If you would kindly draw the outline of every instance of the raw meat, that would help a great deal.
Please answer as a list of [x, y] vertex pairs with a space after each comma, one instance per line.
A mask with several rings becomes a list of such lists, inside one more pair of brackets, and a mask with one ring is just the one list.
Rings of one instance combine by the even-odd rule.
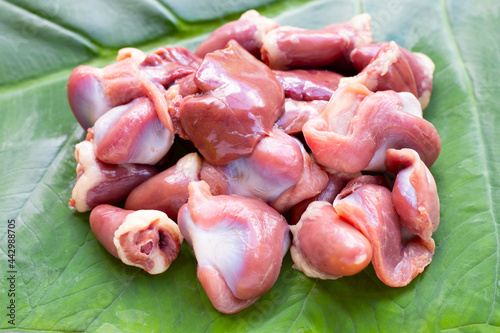
[[[426, 108], [430, 100], [433, 84], [433, 75], [435, 68], [435, 66], [431, 59], [425, 54], [417, 52], [412, 52], [400, 46], [399, 47], [402, 55], [406, 60], [412, 71], [415, 80], [417, 91], [417, 97], [421, 104], [423, 110]], [[350, 59], [355, 68], [359, 71], [366, 67], [379, 51], [381, 49], [387, 46], [388, 42], [381, 42], [383, 43], [361, 45], [352, 51], [350, 55]]]
[[278, 277], [284, 255], [288, 250], [290, 243], [288, 225], [284, 217], [259, 199], [237, 196], [220, 195], [212, 196], [208, 185], [202, 181], [189, 183], [189, 202], [180, 209], [178, 223], [181, 231], [186, 240], [193, 249], [198, 263], [197, 276], [214, 307], [219, 311], [225, 313], [235, 313], [251, 305], [262, 295], [272, 287]]
[[417, 151], [424, 163], [430, 167], [438, 157], [441, 145], [439, 136], [434, 126], [422, 117], [422, 113], [419, 102], [411, 93], [397, 93], [393, 91], [383, 91], [372, 93], [364, 86], [359, 84], [350, 84], [337, 90], [322, 114], [306, 122], [303, 127], [304, 136], [316, 161], [320, 164], [334, 170], [349, 173], [355, 173], [363, 170], [385, 172], [385, 157], [387, 149], [394, 148], [411, 148]]
[[92, 128], [95, 146], [95, 152], [98, 159], [104, 162], [114, 164], [131, 163], [148, 164], [153, 165], [157, 163], [166, 155], [173, 143], [174, 139], [174, 133], [170, 132], [161, 122], [158, 117], [153, 103], [147, 98], [141, 97], [134, 100], [128, 104], [115, 107], [103, 115], [97, 120]]
[[403, 238], [400, 219], [394, 207], [391, 192], [387, 187], [378, 185], [379, 180], [372, 180], [371, 176], [363, 176], [363, 180], [357, 179], [353, 180], [336, 198], [333, 205], [337, 214], [363, 233], [363, 234], [371, 243], [373, 252], [372, 261], [375, 271], [380, 280], [389, 286], [400, 287], [407, 285], [431, 262], [434, 252], [434, 247], [429, 248], [427, 243], [419, 237], [414, 237], [408, 240]]
[[92, 210], [89, 220], [92, 231], [101, 244], [114, 256], [118, 258], [127, 265], [139, 267], [151, 274], [160, 274], [167, 270], [180, 251], [183, 238], [177, 225], [162, 212], [151, 210], [141, 210], [135, 211], [123, 209], [109, 205], [99, 205]]
[[356, 16], [346, 23], [330, 25], [320, 30], [313, 30], [288, 26], [283, 26], [270, 31], [263, 37], [263, 45], [261, 51], [262, 60], [272, 68], [279, 70], [297, 68], [317, 68], [331, 64], [343, 56], [348, 59], [351, 51], [355, 48], [361, 45], [372, 43], [371, 22], [371, 18], [369, 14], [363, 14]]
[[261, 137], [269, 133], [276, 121], [283, 111], [284, 105], [284, 98], [283, 89], [270, 69], [246, 51], [236, 41], [231, 41], [226, 48], [206, 55], [193, 80], [202, 93], [195, 95], [186, 96], [179, 105], [180, 122], [185, 133], [208, 162], [219, 165], [226, 164], [242, 156], [249, 155]]
[[75, 207], [77, 211], [82, 212], [88, 211], [101, 204], [113, 204], [125, 199], [130, 192], [137, 186], [157, 173], [156, 169], [151, 165], [132, 164], [128, 163], [124, 164], [110, 164], [104, 163], [98, 160], [95, 155], [95, 148], [93, 142], [87, 140], [80, 143], [75, 146], [75, 157], [77, 164], [76, 170], [77, 174], [76, 184], [73, 188], [69, 205]]
[[158, 210], [167, 214], [171, 220], [176, 221], [178, 212], [181, 206], [187, 202], [189, 196], [188, 189], [188, 184], [192, 181], [200, 181], [200, 171], [202, 164], [202, 160], [197, 153], [190, 153], [178, 160], [175, 165], [157, 174], [135, 188], [130, 192], [125, 203], [125, 209], [131, 210], [148, 209]]
[[198, 47], [195, 52], [197, 56], [202, 57], [216, 50], [225, 48], [227, 44], [230, 40], [234, 40], [237, 42], [250, 53], [260, 59], [260, 49], [262, 45], [262, 38], [267, 32], [279, 26], [277, 23], [270, 19], [261, 15], [256, 10], [249, 10], [241, 15], [240, 19], [225, 24], [213, 31]]
[[370, 263], [372, 256], [372, 247], [368, 239], [359, 231], [337, 215], [331, 203], [324, 201], [315, 201], [310, 204], [297, 224], [289, 227], [294, 237], [290, 252], [296, 269], [303, 271], [309, 277], [325, 279], [335, 279], [356, 274], [365, 268]]

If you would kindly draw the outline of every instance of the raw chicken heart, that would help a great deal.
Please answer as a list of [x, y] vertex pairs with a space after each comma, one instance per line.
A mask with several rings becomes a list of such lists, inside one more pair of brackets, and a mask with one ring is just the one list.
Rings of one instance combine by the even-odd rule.
[[288, 225], [283, 216], [260, 200], [248, 197], [221, 195], [212, 197], [208, 183], [201, 181], [189, 183], [189, 201], [179, 211], [178, 222], [181, 232], [193, 249], [198, 262], [197, 275], [209, 299], [217, 310], [224, 313], [235, 313], [253, 304], [258, 298], [272, 287], [278, 277], [282, 262], [282, 258], [288, 249], [290, 242]]

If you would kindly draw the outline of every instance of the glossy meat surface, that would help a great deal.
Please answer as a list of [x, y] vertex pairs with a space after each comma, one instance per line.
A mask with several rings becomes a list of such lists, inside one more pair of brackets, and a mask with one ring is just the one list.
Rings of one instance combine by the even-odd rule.
[[75, 152], [77, 179], [72, 191], [72, 195], [70, 200], [69, 205], [75, 207], [77, 211], [82, 212], [88, 211], [101, 204], [111, 204], [116, 203], [126, 198], [129, 193], [137, 186], [157, 173], [156, 169], [151, 165], [132, 164], [128, 163], [124, 164], [110, 164], [99, 161], [95, 155], [95, 148], [93, 142], [87, 141], [83, 141], [75, 146]]
[[189, 196], [188, 189], [188, 184], [192, 181], [200, 181], [200, 172], [202, 164], [202, 159], [195, 153], [190, 153], [182, 158], [173, 166], [157, 174], [135, 188], [129, 194], [125, 203], [125, 208], [130, 210], [149, 209], [158, 210], [167, 214], [172, 220], [176, 221], [178, 212], [181, 206], [187, 202]]
[[333, 93], [338, 87], [339, 83], [343, 76], [334, 72], [326, 70], [308, 70], [298, 69], [296, 70], [287, 70], [289, 71], [274, 70], [273, 72], [283, 88], [286, 96], [298, 101], [302, 101], [323, 100], [328, 101], [331, 97]]
[[434, 243], [431, 237], [433, 233], [438, 227], [440, 218], [440, 204], [436, 184], [434, 178], [428, 168], [421, 160], [418, 154], [414, 151], [410, 149], [388, 149], [385, 163], [388, 171], [396, 175], [395, 182], [392, 191], [394, 207], [401, 218], [402, 225], [409, 231], [417, 235], [425, 241], [431, 242], [431, 248]]
[[[422, 53], [416, 52], [412, 52], [400, 46], [399, 47], [402, 55], [405, 59], [410, 67], [415, 80], [417, 91], [417, 96], [423, 109], [425, 109], [429, 103], [433, 85], [433, 76], [435, 65], [429, 57]], [[350, 55], [350, 59], [355, 68], [359, 71], [363, 70], [377, 54], [378, 52], [389, 44], [388, 42], [382, 42], [382, 43], [362, 45], [353, 50]]]
[[[215, 30], [193, 53], [183, 47], [161, 47], [149, 54], [131, 47], [119, 50], [116, 63], [103, 68], [80, 66], [73, 71], [68, 81], [68, 98], [75, 117], [87, 131], [87, 139], [76, 147], [77, 179], [69, 204], [81, 212], [91, 210], [90, 223], [95, 236], [110, 253], [128, 265], [140, 267], [152, 274], [164, 272], [179, 253], [184, 236], [192, 248], [197, 261], [197, 276], [214, 308], [223, 313], [236, 313], [250, 306], [272, 287], [278, 277], [283, 258], [290, 246], [290, 230], [293, 236], [291, 255], [295, 268], [312, 278], [334, 279], [359, 273], [371, 262], [379, 279], [392, 288], [406, 286], [431, 263], [436, 245], [432, 237], [439, 224], [440, 212], [436, 184], [429, 169], [438, 157], [441, 147], [439, 135], [433, 125], [422, 118], [422, 110], [430, 100], [434, 63], [424, 55], [409, 51], [392, 42], [373, 44], [370, 14], [361, 14], [347, 22], [329, 25], [317, 30], [282, 26], [250, 9], [238, 19]], [[178, 146], [171, 150], [175, 135]], [[124, 209], [107, 204], [123, 205]]]
[[307, 198], [318, 194], [326, 185], [328, 180], [327, 174], [313, 162], [301, 143], [296, 139], [276, 129], [270, 135], [261, 139], [251, 155], [240, 158], [224, 166], [224, 173], [227, 179], [229, 191], [233, 194], [250, 196], [258, 198], [268, 203], [279, 212], [284, 213], [295, 204]]
[[263, 200], [281, 213], [285, 212], [298, 202], [318, 194], [324, 189], [328, 181], [328, 176], [319, 166], [314, 163], [299, 140], [288, 135], [275, 128], [270, 134], [261, 139], [251, 154], [221, 166], [204, 161], [194, 153], [190, 154], [179, 160], [177, 164], [146, 181], [131, 192], [124, 207], [131, 209], [155, 209], [165, 212], [174, 220], [180, 206], [186, 202], [188, 197], [187, 187], [190, 181], [203, 180], [209, 184], [212, 195], [225, 194], [233, 194], [252, 197]]
[[179, 109], [180, 119], [183, 130], [206, 160], [211, 163], [221, 165], [251, 153], [254, 147], [262, 136], [270, 132], [275, 122], [283, 111], [284, 105], [284, 98], [283, 89], [270, 69], [255, 58], [234, 41], [230, 41], [227, 48], [206, 55], [195, 76], [194, 80], [201, 93], [197, 95], [191, 95], [184, 98]]
[[364, 85], [370, 90], [374, 92], [378, 91], [391, 90], [398, 92], [409, 92], [418, 97], [417, 87], [413, 73], [406, 59], [403, 55], [398, 45], [394, 42], [390, 42], [380, 49], [366, 67], [364, 67], [360, 73], [354, 77], [345, 78], [341, 81], [340, 86], [355, 83], [360, 83]]
[[304, 200], [300, 202], [293, 206], [290, 212], [289, 219], [289, 223], [293, 225], [297, 224], [300, 219], [305, 211], [308, 207], [313, 201], [324, 201], [332, 203], [338, 194], [340, 193], [350, 180], [361, 175], [361, 173], [349, 174], [340, 172], [336, 172], [332, 170], [328, 170], [328, 182], [325, 188], [317, 195], [313, 197]]
[[249, 306], [259, 297], [271, 288], [278, 277], [283, 257], [290, 244], [288, 223], [280, 214], [260, 200], [246, 197], [221, 195], [213, 197], [207, 184], [203, 181], [189, 183], [189, 201], [179, 212], [178, 224], [183, 235], [193, 249], [198, 263], [197, 272], [200, 281], [214, 307], [219, 311], [225, 313], [237, 312]]
[[281, 130], [288, 134], [293, 134], [300, 133], [304, 124], [309, 120], [319, 115], [324, 109], [329, 102], [323, 100], [303, 101], [298, 101], [291, 98], [285, 98], [285, 102], [284, 111], [276, 122], [276, 126]]
[[[195, 71], [199, 60], [186, 49], [182, 48], [160, 48], [155, 53], [142, 57], [136, 53], [129, 50], [124, 56], [122, 52], [121, 60], [102, 68], [96, 68], [84, 65], [79, 66], [72, 71], [67, 84], [68, 101], [75, 116], [84, 129], [91, 127], [98, 118], [115, 106], [126, 104], [139, 97], [148, 97], [154, 102], [157, 110], [162, 111], [165, 103], [158, 97], [163, 95], [163, 91], [177, 80]], [[171, 127], [168, 122], [162, 120], [167, 128]]]
[[298, 69], [285, 71], [279, 70], [273, 70], [273, 72], [284, 89], [285, 97], [284, 111], [275, 124], [287, 134], [295, 134], [301, 132], [303, 124], [308, 120], [320, 114], [338, 86], [343, 76], [334, 72], [326, 70], [309, 69], [309, 70]]
[[164, 127], [157, 115], [154, 105], [149, 99], [143, 97], [134, 100], [128, 104], [116, 107], [107, 112], [96, 121], [92, 129], [94, 134], [95, 151], [98, 159], [104, 162], [113, 164], [132, 163], [149, 164], [153, 165], [160, 161], [167, 153], [172, 145], [174, 140], [174, 134]]
[[338, 89], [321, 115], [310, 120], [303, 126], [303, 132], [306, 140], [317, 162], [322, 165], [332, 169], [348, 173], [355, 173], [363, 170], [376, 171], [385, 171], [385, 153], [388, 148], [411, 148], [417, 151], [424, 163], [429, 166], [433, 165], [439, 154], [441, 145], [439, 136], [434, 126], [429, 122], [422, 118], [420, 105], [414, 96], [408, 93], [396, 93], [392, 91], [384, 91], [372, 93], [364, 86], [357, 84], [353, 84]]
[[123, 209], [109, 205], [100, 205], [92, 210], [89, 220], [92, 231], [101, 244], [114, 256], [118, 258], [127, 265], [139, 267], [151, 274], [160, 274], [167, 270], [173, 260], [175, 260], [180, 250], [183, 237], [177, 225], [162, 212], [151, 210], [141, 210], [135, 211]]
[[293, 242], [290, 250], [295, 267], [310, 277], [325, 279], [336, 279], [340, 277], [353, 275], [358, 273], [370, 263], [372, 256], [372, 248], [368, 239], [358, 230], [338, 216], [331, 203], [324, 201], [315, 201], [309, 205], [298, 223], [290, 227], [293, 237]]
[[414, 237], [408, 240], [402, 238], [401, 223], [393, 204], [391, 191], [386, 187], [370, 183], [370, 179], [365, 177], [364, 183], [358, 181], [352, 186], [348, 185], [334, 201], [334, 208], [338, 215], [363, 233], [366, 238], [370, 240], [373, 252], [372, 263], [376, 273], [380, 280], [389, 286], [400, 287], [407, 285], [431, 262], [434, 252], [434, 246], [430, 247], [419, 237]]
[[256, 10], [249, 10], [241, 15], [241, 16], [238, 20], [229, 22], [214, 30], [196, 49], [195, 54], [200, 57], [203, 57], [207, 54], [216, 50], [225, 48], [227, 44], [230, 40], [234, 40], [237, 42], [250, 53], [260, 59], [260, 49], [262, 45], [262, 37], [269, 31], [278, 27], [277, 23], [270, 19], [261, 15]]
[[328, 26], [320, 30], [313, 30], [288, 26], [283, 26], [270, 31], [263, 37], [263, 45], [261, 51], [262, 60], [273, 69], [310, 68], [316, 68], [332, 64], [341, 57], [348, 56], [355, 47], [372, 42], [371, 29], [371, 17], [367, 14], [362, 14], [355, 17], [349, 22], [341, 24], [336, 24]]

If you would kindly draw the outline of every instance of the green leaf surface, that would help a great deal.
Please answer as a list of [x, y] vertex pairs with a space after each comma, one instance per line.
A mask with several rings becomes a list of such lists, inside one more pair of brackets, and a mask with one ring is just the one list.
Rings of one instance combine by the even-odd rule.
[[[2, 275], [0, 286], [0, 328], [6, 331], [137, 332], [247, 332], [395, 332], [427, 332], [431, 331], [492, 332], [500, 330], [500, 109], [496, 100], [500, 95], [500, 4], [497, 0], [471, 1], [346, 1], [316, 0], [272, 1], [266, 0], [226, 1], [65, 1], [44, 2], [0, 0], [0, 268]], [[375, 41], [394, 40], [406, 48], [427, 54], [436, 64], [433, 95], [423, 116], [435, 125], [442, 138], [442, 153], [431, 170], [437, 182], [441, 203], [441, 223], [434, 236], [437, 246], [433, 262], [408, 287], [390, 288], [379, 281], [371, 267], [355, 276], [329, 281], [308, 278], [292, 268], [290, 256], [286, 255], [280, 276], [273, 288], [251, 307], [235, 315], [223, 315], [214, 310], [196, 278], [196, 262], [192, 252], [185, 243], [180, 254], [167, 272], [159, 276], [151, 276], [139, 269], [123, 265], [103, 249], [90, 231], [87, 214], [74, 213], [67, 205], [75, 179], [74, 145], [85, 137], [72, 114], [66, 98], [66, 81], [73, 67], [83, 63], [101, 67], [111, 63], [118, 47], [131, 45], [149, 52], [159, 45], [183, 45], [193, 50], [211, 29], [236, 17], [234, 13], [261, 6], [258, 10], [283, 24], [312, 28], [347, 20], [357, 13], [367, 12], [372, 15]], [[15, 222], [15, 297], [7, 296], [12, 287], [9, 280], [8, 221]], [[11, 299], [15, 300], [15, 326], [9, 324], [8, 309]]]
[[[173, 14], [161, 4], [153, 0], [134, 1], [130, 0], [113, 0], [101, 1], [97, 0], [75, 1], [51, 1], [21, 0], [6, 0], [19, 7], [59, 26], [75, 32], [101, 46], [105, 48], [120, 47], [147, 42], [169, 33], [175, 29], [177, 20]], [[33, 21], [34, 29], [36, 25]]]
[[240, 13], [246, 10], [263, 6], [278, 1], [276, 0], [240, 0], [236, 1], [232, 0], [214, 0], [210, 1], [190, 0], [179, 1], [177, 0], [159, 0], [174, 11], [180, 18], [189, 22], [194, 22], [204, 20], [210, 20], [219, 19], [230, 14]]

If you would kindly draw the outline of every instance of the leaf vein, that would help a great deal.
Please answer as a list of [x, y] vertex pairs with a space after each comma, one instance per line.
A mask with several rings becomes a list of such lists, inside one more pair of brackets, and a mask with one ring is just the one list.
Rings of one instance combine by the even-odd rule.
[[295, 319], [290, 325], [289, 330], [288, 328], [287, 333], [291, 331], [294, 325], [295, 325], [302, 314], [303, 312], [308, 299], [313, 291], [317, 284], [319, 279], [315, 279], [315, 280], [311, 287], [305, 296], [302, 300], [302, 305], [300, 310]]
[[[32, 308], [25, 317], [20, 323], [21, 325], [37, 307], [43, 305], [48, 304], [51, 302], [45, 303], [41, 303], [47, 295], [50, 295], [50, 291], [57, 285], [55, 283], [51, 283], [50, 287], [46, 289], [44, 293], [39, 299], [37, 303]], [[82, 248], [83, 242], [78, 248], [74, 255], [73, 255], [59, 275], [54, 281], [56, 281], [61, 278], [60, 277], [64, 275], [71, 263], [75, 258], [79, 252]], [[89, 234], [90, 232], [90, 228], [88, 232]]]
[[49, 25], [56, 29], [59, 29], [63, 31], [68, 35], [72, 36], [76, 40], [88, 47], [97, 54], [99, 53], [99, 49], [103, 47], [87, 36], [85, 36], [82, 32], [63, 25], [61, 23], [53, 21], [48, 18], [41, 15], [23, 6], [18, 2], [14, 3], [10, 2], [6, 2], [5, 0], [0, 0], [0, 1], [17, 9], [24, 12], [29, 15], [37, 18], [38, 19], [43, 20], [44, 23]]
[[492, 190], [490, 184], [492, 184], [490, 171], [487, 162], [488, 163], [485, 140], [485, 134], [481, 126], [478, 106], [477, 97], [474, 91], [471, 75], [468, 69], [461, 49], [458, 43], [456, 36], [453, 32], [453, 28], [450, 17], [449, 9], [446, 5], [445, 0], [441, 0], [441, 6], [444, 17], [444, 21], [445, 31], [452, 42], [452, 44], [455, 54], [459, 61], [460, 67], [464, 75], [468, 96], [469, 94], [472, 103], [471, 108], [474, 124], [477, 128], [478, 136], [478, 147], [479, 157], [481, 161], [480, 165], [484, 165], [484, 171], [485, 185], [490, 214], [492, 219], [494, 231], [496, 235], [497, 255], [493, 295], [491, 310], [487, 320], [489, 320], [494, 313], [496, 301], [496, 297], [498, 285], [498, 281], [500, 253], [500, 236], [496, 219], [495, 208]]
[[130, 277], [126, 284], [125, 283], [122, 289], [110, 304], [104, 308], [102, 310], [94, 319], [88, 326], [87, 330], [101, 317], [103, 313], [113, 305], [120, 297], [129, 286], [136, 277], [140, 270], [141, 269], [137, 269]]

